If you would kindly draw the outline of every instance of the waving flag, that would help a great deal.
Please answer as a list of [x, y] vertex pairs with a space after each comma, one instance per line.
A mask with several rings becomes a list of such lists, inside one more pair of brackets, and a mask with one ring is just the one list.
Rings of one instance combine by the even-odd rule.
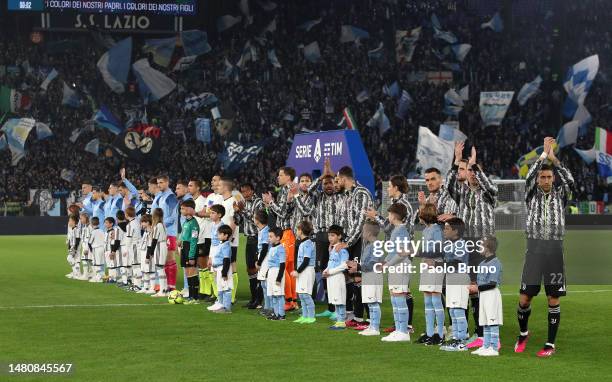
[[146, 104], [152, 101], [156, 101], [166, 96], [176, 88], [176, 84], [172, 80], [162, 73], [151, 67], [147, 59], [142, 59], [135, 62], [132, 66], [135, 75], [138, 81], [140, 93]]
[[355, 27], [351, 25], [341, 25], [341, 34], [340, 41], [341, 43], [352, 42], [359, 39], [365, 39], [369, 38], [369, 33], [362, 29]]
[[374, 60], [379, 60], [383, 58], [384, 56], [384, 45], [381, 41], [377, 48], [368, 51], [368, 58]]
[[[519, 158], [516, 165], [519, 169], [519, 178], [525, 178], [529, 169], [529, 166], [533, 164], [542, 153], [544, 148], [543, 144], [542, 146], [537, 147]], [[556, 155], [559, 150], [559, 146], [557, 143], [553, 143], [553, 150]]]
[[97, 66], [104, 80], [113, 92], [120, 94], [124, 92], [129, 72], [132, 50], [132, 38], [130, 37], [118, 42], [104, 54], [102, 56], [97, 63]]
[[381, 101], [379, 105], [376, 112], [372, 118], [365, 124], [369, 127], [378, 127], [379, 133], [381, 136], [391, 128], [389, 120], [384, 111], [384, 107]]
[[428, 168], [434, 167], [439, 169], [443, 177], [450, 170], [454, 153], [454, 143], [440, 138], [431, 132], [431, 130], [420, 125], [418, 133], [418, 140], [416, 156], [418, 162], [417, 167], [421, 174]]
[[467, 141], [467, 136], [462, 132], [458, 129], [459, 123], [457, 122], [447, 122], [440, 125], [439, 133], [438, 136], [442, 139], [449, 141]]
[[592, 148], [588, 150], [584, 150], [578, 149], [574, 147], [575, 152], [581, 157], [586, 164], [590, 164], [596, 159], [597, 153], [598, 151], [594, 148]]
[[362, 103], [368, 99], [370, 95], [368, 90], [366, 89], [357, 94], [356, 99], [358, 103]]
[[318, 42], [316, 41], [315, 41], [303, 47], [303, 52], [305, 59], [313, 63], [319, 62], [321, 59], [321, 55]]
[[421, 33], [421, 27], [417, 27], [410, 31], [400, 30], [396, 31], [395, 38], [395, 44], [396, 62], [400, 63], [405, 62], [411, 62], [414, 52], [416, 48], [416, 44], [420, 37]]
[[255, 143], [249, 144], [243, 144], [236, 142], [229, 142], [226, 146], [224, 151], [218, 155], [218, 160], [221, 164], [224, 171], [230, 174], [234, 173], [244, 166], [247, 163], [256, 157], [263, 149], [265, 145], [265, 140], [262, 140]]
[[402, 90], [402, 94], [398, 102], [397, 112], [396, 113], [396, 117], [400, 118], [400, 119], [404, 120], [413, 101], [410, 95], [406, 90]]
[[190, 30], [181, 32], [181, 39], [184, 51], [186, 56], [196, 56], [200, 55], [205, 54], [211, 51], [212, 49], [208, 42], [207, 33], [203, 31], [197, 30]]
[[177, 40], [176, 37], [169, 37], [171, 38], [155, 39], [149, 39], [145, 40], [145, 44], [143, 48], [142, 48], [145, 53], [153, 53], [153, 61], [158, 65], [164, 67], [168, 67], [171, 61], [172, 56], [175, 49]]
[[211, 120], [208, 118], [197, 118], [195, 121], [196, 139], [201, 142], [206, 143], [211, 143]]
[[450, 44], [454, 44], [457, 43], [458, 39], [457, 38], [452, 32], [448, 31], [443, 31], [439, 29], [435, 28], [434, 29], [434, 38], [443, 40]]
[[459, 94], [453, 89], [450, 89], [445, 93], [444, 98], [445, 104], [444, 113], [452, 116], [456, 116], [462, 111], [464, 104], [463, 100]]
[[217, 21], [217, 31], [222, 32], [233, 27], [235, 25], [242, 21], [242, 17], [240, 16], [236, 17], [231, 15], [225, 15], [220, 17]]
[[574, 114], [579, 104], [583, 104], [586, 97], [599, 68], [599, 60], [598, 55], [593, 55], [582, 60], [571, 67], [568, 70], [564, 84], [564, 87], [568, 95], [563, 111], [565, 116], [569, 118]]
[[574, 115], [573, 120], [579, 121], [580, 125], [579, 132], [579, 136], [584, 136], [587, 132], [588, 125], [592, 122], [592, 118], [589, 112], [583, 104], [579, 105], [575, 114]]
[[458, 61], [462, 62], [465, 58], [471, 49], [473, 47], [469, 44], [456, 44], [451, 46], [451, 48], [455, 55]]
[[431, 23], [434, 28], [441, 30], [442, 28], [439, 19], [435, 13], [433, 13], [430, 18]]
[[401, 96], [400, 95], [401, 90], [397, 81], [394, 81], [390, 86], [386, 85], [383, 85], [382, 92], [386, 95], [393, 98], [397, 98]]
[[49, 85], [58, 75], [59, 74], [56, 69], [52, 69], [46, 77], [44, 81], [41, 83], [40, 88], [41, 88], [45, 91], [47, 91]]
[[519, 105], [523, 106], [527, 101], [530, 98], [538, 92], [542, 80], [541, 76], [537, 76], [532, 82], [525, 83], [519, 92], [517, 96], [517, 100]]
[[276, 68], [280, 68], [282, 67], [278, 59], [276, 54], [275, 49], [270, 49], [267, 54], [268, 59], [272, 65]]
[[119, 155], [144, 163], [149, 163], [158, 160], [161, 143], [161, 130], [157, 127], [142, 123], [139, 123], [125, 130], [114, 139], [113, 146]]
[[62, 104], [74, 108], [78, 108], [83, 104], [80, 97], [76, 90], [69, 86], [64, 82], [63, 85], [63, 91]]
[[612, 134], [605, 129], [598, 127], [595, 133], [595, 149], [598, 151], [603, 152], [608, 154], [612, 154]]
[[202, 107], [208, 106], [214, 104], [218, 102], [218, 99], [213, 93], [205, 92], [195, 96], [186, 98], [185, 103], [184, 110], [197, 110]]
[[300, 29], [304, 30], [308, 32], [309, 31], [315, 26], [321, 23], [322, 19], [320, 17], [319, 19], [306, 21], [305, 23], [299, 25], [297, 28]]
[[9, 88], [5, 86], [0, 86], [0, 111], [4, 113], [16, 113], [20, 110], [26, 110], [30, 109], [31, 105], [31, 100], [29, 96], [25, 95], [14, 89]]
[[498, 11], [489, 21], [482, 24], [481, 25], [481, 29], [491, 28], [494, 32], [499, 32], [503, 31], [503, 21]]
[[346, 129], [352, 130], [357, 129], [357, 125], [355, 120], [349, 108], [346, 106], [343, 110], [343, 116], [341, 120], [338, 124], [338, 126], [345, 126]]
[[50, 128], [48, 124], [41, 122], [36, 122], [35, 124], [36, 132], [38, 140], [42, 140], [47, 138], [53, 136], [53, 133]]
[[565, 123], [559, 131], [557, 138], [556, 137], [557, 142], [561, 148], [577, 143], [578, 132], [580, 125], [578, 121], [572, 120], [572, 121]]
[[605, 178], [608, 184], [612, 183], [612, 155], [604, 152], [597, 152], [596, 161], [598, 166], [599, 172], [600, 177]]
[[4, 125], [1, 130], [5, 134], [8, 146], [12, 154], [12, 165], [15, 166], [25, 155], [25, 144], [30, 132], [35, 125], [35, 119], [23, 118], [20, 119], [16, 118], [14, 119], [9, 119]]
[[7, 139], [5, 134], [1, 135], [0, 136], [0, 151], [1, 151], [5, 149], [9, 147], [8, 146]]
[[85, 145], [84, 150], [93, 154], [97, 156], [99, 153], [99, 140], [100, 139], [96, 138], [90, 141]]
[[124, 129], [121, 124], [113, 114], [106, 106], [102, 105], [100, 109], [95, 112], [93, 119], [94, 122], [98, 127], [106, 129], [116, 135], [121, 133]]
[[462, 100], [464, 101], [468, 101], [469, 99], [469, 84], [460, 89], [459, 94], [460, 95]]
[[500, 126], [503, 119], [507, 111], [513, 97], [514, 91], [498, 91], [496, 92], [481, 92], [480, 97], [480, 114], [485, 126]]

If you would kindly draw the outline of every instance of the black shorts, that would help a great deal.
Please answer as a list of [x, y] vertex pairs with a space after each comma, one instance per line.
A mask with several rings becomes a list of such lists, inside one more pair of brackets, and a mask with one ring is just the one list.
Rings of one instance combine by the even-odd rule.
[[201, 243], [196, 246], [198, 246], [197, 251], [197, 257], [208, 257], [210, 252], [211, 243], [211, 239], [206, 237], [204, 243]]
[[544, 283], [545, 291], [547, 296], [558, 297], [566, 295], [566, 284], [563, 251], [563, 241], [559, 240], [549, 240], [527, 239], [527, 250], [522, 275], [520, 293], [533, 297], [539, 294], [542, 282]]
[[189, 265], [189, 242], [183, 242], [182, 245], [180, 252], [180, 266], [184, 268], [191, 267], [196, 267], [195, 263], [194, 261], [194, 265]]
[[235, 263], [237, 259], [237, 257], [238, 247], [231, 247], [231, 263]]
[[468, 266], [471, 267], [469, 272], [470, 280], [472, 283], [476, 282], [477, 277], [477, 273], [472, 270], [478, 269], [477, 267], [485, 258], [483, 254], [478, 251], [478, 246], [476, 246], [476, 242], [483, 239], [477, 238], [464, 238], [465, 242], [470, 241], [473, 243], [472, 250], [468, 252], [469, 257], [468, 258]]
[[256, 268], [257, 254], [258, 256], [257, 245], [257, 237], [253, 236], [248, 236], [247, 239], [245, 254], [247, 270], [253, 270]]

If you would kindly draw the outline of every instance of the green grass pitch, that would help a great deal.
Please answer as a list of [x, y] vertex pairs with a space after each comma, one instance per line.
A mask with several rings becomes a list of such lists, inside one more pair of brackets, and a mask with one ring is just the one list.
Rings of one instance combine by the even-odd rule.
[[[352, 330], [333, 332], [327, 329], [330, 323], [325, 318], [307, 327], [290, 322], [298, 316], [289, 314], [286, 322], [269, 322], [254, 312], [240, 307], [249, 294], [243, 259], [239, 254], [239, 301], [232, 315], [217, 315], [207, 312], [202, 305], [181, 306], [169, 305], [166, 301], [124, 291], [112, 285], [88, 283], [64, 278], [68, 270], [63, 236], [0, 236], [0, 278], [4, 287], [0, 297], [0, 362], [69, 362], [74, 364], [74, 373], [66, 376], [0, 376], [0, 381], [52, 380], [97, 381], [256, 381], [300, 380], [407, 381], [481, 380], [520, 381], [604, 380], [610, 377], [612, 356], [609, 318], [612, 313], [612, 285], [570, 285], [568, 295], [561, 302], [561, 324], [557, 341], [558, 353], [549, 359], [539, 359], [534, 355], [546, 338], [546, 303], [543, 295], [535, 298], [530, 323], [531, 339], [525, 354], [515, 355], [512, 350], [517, 330], [515, 315], [518, 283], [524, 255], [525, 240], [523, 232], [499, 232], [500, 248], [498, 254], [504, 265], [504, 325], [501, 331], [502, 349], [500, 358], [475, 357], [467, 353], [446, 353], [438, 349], [409, 343], [382, 343], [378, 337], [363, 338]], [[610, 272], [609, 261], [605, 267], [597, 266], [610, 256], [612, 238], [609, 231], [570, 231], [566, 237], [565, 252], [568, 275], [604, 267], [603, 272]], [[411, 284], [415, 295], [415, 338], [424, 328], [422, 296], [413, 280]], [[383, 302], [383, 327], [392, 323], [390, 301]]]

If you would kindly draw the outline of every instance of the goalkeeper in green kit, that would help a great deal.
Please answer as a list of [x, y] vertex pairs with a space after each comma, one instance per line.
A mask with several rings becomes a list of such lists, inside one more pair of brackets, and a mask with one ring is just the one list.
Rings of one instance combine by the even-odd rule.
[[197, 255], [197, 246], [199, 234], [199, 225], [194, 217], [195, 213], [195, 202], [191, 199], [182, 202], [180, 208], [180, 213], [185, 219], [182, 228], [179, 240], [180, 254], [180, 264], [187, 276], [187, 280], [189, 291], [189, 296], [184, 304], [196, 304], [199, 298], [199, 279], [196, 259]]

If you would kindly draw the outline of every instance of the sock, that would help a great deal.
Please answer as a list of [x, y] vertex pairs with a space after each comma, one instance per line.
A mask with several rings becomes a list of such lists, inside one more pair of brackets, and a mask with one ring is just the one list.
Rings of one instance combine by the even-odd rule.
[[378, 331], [380, 326], [381, 311], [379, 303], [370, 303], [368, 305], [370, 317], [370, 323], [369, 325], [370, 329]]
[[209, 277], [211, 285], [213, 295], [218, 298], [218, 293], [219, 293], [215, 278], [214, 279], [214, 274], [213, 272], [209, 272]]
[[122, 283], [127, 284], [128, 278], [127, 269], [125, 267], [121, 267], [120, 270], [121, 275]]
[[[183, 274], [183, 289], [188, 288], [190, 288], [189, 281], [188, 283], [188, 278], [186, 273], [185, 268], [182, 268]], [[190, 291], [190, 298], [191, 296], [191, 289], [189, 289]]]
[[[173, 260], [173, 262], [165, 265], [164, 268], [165, 273], [166, 277], [166, 289], [176, 289], [177, 264]], [[161, 287], [161, 281], [160, 283], [160, 289]]]
[[391, 296], [392, 308], [393, 317], [395, 330], [399, 330], [398, 323], [399, 319], [398, 316], [398, 312], [396, 304], [393, 298], [395, 297]]
[[233, 304], [236, 300], [236, 294], [238, 286], [238, 273], [234, 273], [232, 274], [233, 282], [233, 288], [231, 294], [231, 298]]
[[499, 338], [499, 326], [497, 325], [493, 325], [489, 326], [489, 343], [488, 347], [489, 347], [497, 351], [498, 350]]
[[279, 316], [285, 316], [284, 304], [284, 300], [285, 300], [284, 296], [276, 296], [277, 300]]
[[252, 303], [256, 301], [257, 301], [258, 296], [257, 279], [257, 274], [249, 274], [249, 290], [250, 288], [251, 297], [250, 302]]
[[529, 317], [531, 313], [531, 306], [529, 305], [525, 306], [521, 306], [520, 303], [517, 310], [517, 318], [518, 320], [521, 333], [528, 333], [528, 325]]
[[445, 314], [444, 309], [440, 295], [432, 295], [432, 303], [434, 308], [436, 320], [437, 332], [441, 339], [444, 334], [444, 324]]
[[[457, 329], [456, 328], [457, 335], [457, 339], [464, 340], [468, 338], [467, 328], [468, 324], [467, 323], [467, 319], [465, 315], [465, 310], [460, 308], [455, 308], [455, 317]], [[453, 329], [455, 325], [453, 322]]]
[[394, 303], [396, 307], [397, 313], [396, 330], [406, 334], [408, 333], [407, 325], [409, 316], [408, 309], [406, 302], [406, 298], [403, 296], [392, 296], [391, 298]]
[[128, 279], [130, 279], [131, 280], [133, 276], [133, 271], [132, 266], [127, 266], [126, 269], [127, 269], [127, 273]]
[[196, 299], [197, 301], [198, 297], [198, 289], [199, 289], [197, 284], [198, 282], [198, 276], [192, 276], [187, 278], [187, 284], [189, 292], [189, 298]]
[[164, 266], [158, 266], [157, 269], [157, 274], [159, 279], [160, 291], [160, 292], [164, 292], [168, 289], [168, 285], [165, 271]]
[[103, 268], [102, 266], [97, 266], [93, 267], [95, 268], [96, 275], [98, 278], [102, 278], [104, 273]]
[[134, 285], [139, 288], [142, 288], [142, 281], [143, 275], [141, 269], [137, 266], [133, 274], [134, 281]]
[[432, 294], [425, 294], [424, 297], [425, 310], [426, 328], [426, 335], [429, 337], [433, 336], [434, 331], [435, 314], [432, 299]]
[[208, 270], [206, 269], [199, 269], [198, 273], [199, 279], [199, 284], [200, 288], [199, 293], [204, 295], [208, 295], [213, 294], [209, 285], [207, 285], [207, 279], [206, 281]]
[[346, 319], [346, 305], [337, 305], [335, 306], [336, 310], [336, 313], [337, 317], [336, 321], [339, 322], [344, 322]]
[[448, 309], [448, 314], [449, 312], [451, 322], [452, 330], [451, 338], [458, 339], [459, 339], [458, 333], [458, 329], [457, 314], [456, 309], [452, 308]]
[[485, 326], [484, 329], [484, 334], [483, 347], [487, 348], [489, 343], [491, 339], [491, 326]]
[[261, 281], [260, 285], [262, 290], [263, 300], [263, 309], [269, 310], [271, 307], [271, 302], [270, 298], [267, 294], [267, 282], [265, 281]]
[[560, 315], [560, 305], [549, 305], [548, 318], [548, 340], [547, 344], [555, 346], [554, 345], [557, 333], [559, 327]]
[[143, 274], [143, 284], [142, 288], [146, 290], [148, 290], [150, 287], [150, 283], [149, 278], [150, 280], [150, 275], [148, 272]]
[[414, 302], [413, 296], [410, 294], [406, 296], [406, 302], [408, 310], [408, 326], [411, 327], [412, 325], [413, 318]]
[[309, 293], [305, 294], [305, 305], [303, 306], [307, 306], [308, 310], [308, 314], [307, 318], [315, 318], [315, 305], [313, 297]]
[[232, 307], [232, 290], [227, 290], [223, 292], [224, 294], [223, 305], [226, 311], [231, 311]]
[[475, 296], [470, 298], [472, 313], [473, 316], [476, 329], [476, 332], [479, 338], [483, 336], [483, 327], [479, 325], [479, 297]]

